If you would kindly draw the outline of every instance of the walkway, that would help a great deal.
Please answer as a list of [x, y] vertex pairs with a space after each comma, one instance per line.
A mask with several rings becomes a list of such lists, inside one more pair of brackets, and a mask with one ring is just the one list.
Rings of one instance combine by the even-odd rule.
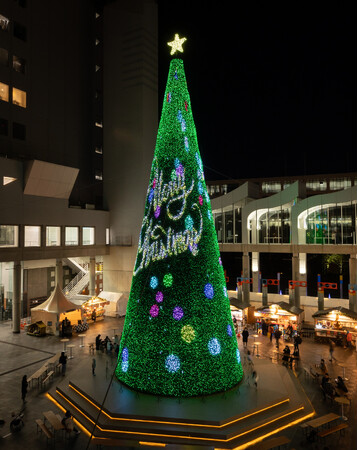
[[[44, 360], [62, 350], [63, 345], [58, 337], [50, 336], [39, 338], [29, 336], [23, 331], [19, 334], [12, 334], [10, 322], [1, 322], [0, 327], [0, 389], [2, 396], [0, 406], [0, 418], [7, 421], [0, 429], [0, 434], [3, 438], [1, 444], [8, 450], [23, 450], [24, 445], [29, 449], [43, 450], [51, 447], [47, 445], [45, 436], [36, 433], [35, 419], [42, 417], [42, 412], [51, 409], [57, 413], [56, 406], [45, 397], [47, 389], [55, 386], [61, 376], [57, 374], [52, 382], [43, 390], [37, 388], [29, 389], [24, 411], [25, 426], [18, 434], [10, 434], [9, 425], [11, 418], [11, 411], [18, 411], [22, 408], [21, 391], [21, 379], [24, 374], [31, 375], [44, 364]], [[318, 383], [305, 376], [303, 368], [320, 362], [321, 357], [327, 361], [328, 370], [332, 378], [342, 374], [342, 368], [339, 364], [343, 364], [346, 369], [347, 385], [352, 401], [351, 406], [345, 409], [345, 414], [348, 418], [349, 428], [342, 437], [338, 433], [327, 439], [325, 446], [307, 442], [298, 425], [279, 434], [291, 438], [291, 448], [306, 450], [346, 448], [347, 449], [356, 448], [356, 425], [357, 421], [356, 410], [357, 361], [355, 351], [336, 347], [335, 356], [338, 361], [330, 364], [328, 346], [316, 343], [311, 339], [305, 339], [300, 347], [301, 359], [297, 367], [296, 374], [313, 404], [318, 415], [333, 412], [340, 414], [340, 406], [328, 400], [324, 401]], [[83, 376], [91, 376], [91, 357], [87, 344], [94, 341], [97, 334], [112, 336], [121, 333], [124, 319], [105, 318], [105, 320], [90, 325], [84, 340], [85, 347], [80, 347], [80, 338], [73, 336], [68, 344], [74, 344], [73, 359], [68, 360], [66, 377], [71, 377], [71, 372], [74, 368], [83, 367]], [[108, 383], [116, 359], [98, 351], [95, 356], [97, 363], [97, 381]], [[74, 436], [68, 441], [56, 440], [56, 448], [82, 450], [87, 448], [88, 437], [82, 432], [79, 436]], [[268, 337], [261, 336], [256, 339], [260, 343], [260, 358], [271, 358], [274, 354], [275, 344], [270, 342]], [[253, 345], [254, 338], [249, 336], [249, 349]], [[243, 355], [242, 339], [239, 339], [239, 347]], [[283, 350], [283, 341], [279, 344]], [[253, 356], [254, 364], [257, 357]], [[90, 449], [96, 448], [91, 445]]]

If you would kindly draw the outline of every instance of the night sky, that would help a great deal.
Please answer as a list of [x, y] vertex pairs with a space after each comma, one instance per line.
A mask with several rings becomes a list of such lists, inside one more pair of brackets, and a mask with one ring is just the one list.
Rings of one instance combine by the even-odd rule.
[[357, 167], [356, 150], [357, 127], [356, 108], [356, 2], [342, 0], [338, 2], [308, 1], [259, 1], [250, 0], [237, 2], [184, 0], [177, 2], [159, 0], [159, 108], [161, 112], [170, 59], [168, 41], [173, 40], [175, 33], [186, 37], [183, 58], [201, 154], [207, 180], [350, 172], [355, 172]]

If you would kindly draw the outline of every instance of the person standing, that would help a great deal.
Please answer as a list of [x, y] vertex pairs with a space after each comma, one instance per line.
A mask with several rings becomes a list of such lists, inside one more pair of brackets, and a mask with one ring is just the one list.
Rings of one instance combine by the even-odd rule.
[[92, 360], [92, 373], [95, 377], [96, 373], [95, 375], [96, 364], [96, 360], [94, 357]]
[[294, 355], [298, 357], [299, 357], [299, 346], [302, 342], [302, 339], [299, 334], [297, 334], [294, 339]]
[[242, 332], [243, 344], [246, 348], [247, 346], [249, 333], [246, 327], [245, 327], [243, 331]]
[[277, 328], [274, 333], [274, 334], [276, 341], [276, 347], [279, 348], [279, 340], [282, 334], [283, 333], [279, 330], [278, 326]]
[[27, 375], [24, 375], [22, 379], [22, 384], [21, 388], [22, 392], [22, 400], [25, 404], [26, 401], [25, 399], [26, 399], [27, 390], [28, 386]]
[[346, 337], [347, 347], [349, 348], [351, 347], [352, 339], [352, 333], [349, 332], [351, 331], [347, 331]]
[[65, 376], [66, 371], [67, 357], [64, 352], [61, 352], [61, 355], [59, 359], [59, 362], [62, 366], [62, 375]]
[[61, 421], [62, 424], [67, 432], [69, 432], [74, 431], [77, 435], [81, 433], [80, 432], [79, 430], [75, 428], [74, 423], [72, 419], [71, 414], [69, 410], [67, 410], [64, 417]]

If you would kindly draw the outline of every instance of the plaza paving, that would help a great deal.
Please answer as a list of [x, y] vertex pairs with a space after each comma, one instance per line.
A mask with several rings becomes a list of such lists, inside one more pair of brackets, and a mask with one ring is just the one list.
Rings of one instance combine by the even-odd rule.
[[[7, 422], [0, 429], [0, 448], [13, 449], [45, 449], [51, 447], [44, 436], [36, 433], [35, 419], [42, 418], [42, 412], [51, 409], [56, 413], [61, 412], [45, 396], [46, 392], [63, 379], [58, 373], [45, 389], [34, 387], [29, 391], [24, 409], [25, 426], [19, 433], [10, 434], [9, 426], [12, 411], [19, 411], [23, 406], [21, 398], [21, 380], [24, 373], [29, 376], [42, 366], [46, 359], [62, 350], [63, 346], [58, 337], [52, 336], [37, 338], [28, 335], [23, 331], [19, 334], [12, 334], [11, 322], [0, 322], [0, 390], [1, 394], [0, 411], [0, 418]], [[304, 338], [300, 350], [301, 358], [294, 371], [315, 409], [318, 416], [330, 412], [341, 413], [340, 405], [329, 400], [324, 400], [318, 383], [306, 376], [304, 368], [319, 363], [322, 357], [326, 360], [329, 374], [333, 379], [342, 374], [344, 365], [351, 404], [343, 411], [348, 418], [349, 427], [342, 436], [338, 433], [327, 438], [325, 442], [308, 442], [298, 425], [278, 433], [292, 440], [288, 448], [301, 449], [335, 449], [339, 448], [352, 449], [356, 448], [356, 426], [357, 422], [356, 409], [357, 362], [355, 350], [336, 347], [334, 356], [337, 360], [330, 364], [328, 346], [316, 343], [310, 338]], [[85, 347], [79, 347], [80, 339], [74, 335], [70, 343], [75, 345], [73, 352], [74, 359], [68, 360], [66, 378], [71, 378], [71, 371], [83, 371], [83, 377], [92, 377], [91, 370], [92, 355], [89, 354], [88, 343], [93, 342], [97, 334], [112, 336], [121, 333], [124, 321], [123, 319], [106, 318], [92, 325], [86, 334]], [[101, 352], [96, 352], [97, 368], [96, 382], [109, 384], [115, 363], [115, 358]], [[82, 432], [79, 436], [74, 436], [64, 442], [59, 435], [56, 441], [56, 448], [83, 449], [96, 447], [89, 443], [88, 436]], [[277, 364], [274, 354], [275, 344], [270, 342], [268, 337], [260, 336], [255, 340], [260, 342], [260, 358], [266, 358], [273, 361], [272, 364]], [[249, 348], [252, 348], [254, 338], [249, 336]], [[239, 339], [239, 348], [244, 355], [243, 343]], [[258, 359], [254, 355], [253, 362]], [[280, 347], [284, 345], [281, 340]]]

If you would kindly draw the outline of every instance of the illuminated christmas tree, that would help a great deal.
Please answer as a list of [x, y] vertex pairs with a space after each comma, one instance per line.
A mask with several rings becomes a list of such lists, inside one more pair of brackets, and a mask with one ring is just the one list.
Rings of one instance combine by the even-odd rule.
[[[179, 396], [183, 397], [208, 394], [229, 389], [241, 380], [243, 372], [231, 316], [230, 307], [209, 198], [206, 187], [182, 59], [173, 58], [170, 65], [151, 173], [128, 306], [119, 352], [116, 374], [119, 380], [136, 390], [163, 395]], [[172, 44], [172, 54], [181, 49], [184, 40], [176, 36]]]

